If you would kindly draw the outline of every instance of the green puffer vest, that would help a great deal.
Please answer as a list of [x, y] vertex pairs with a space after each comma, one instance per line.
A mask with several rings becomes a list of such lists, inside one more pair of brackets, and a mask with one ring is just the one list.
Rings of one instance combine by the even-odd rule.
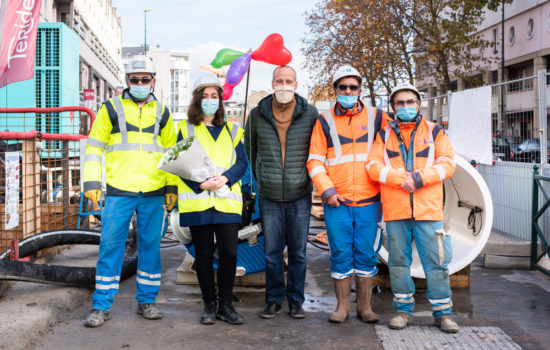
[[276, 125], [272, 111], [272, 94], [260, 101], [259, 105], [251, 111], [249, 120], [247, 122], [245, 133], [245, 145], [247, 154], [249, 154], [253, 171], [257, 181], [257, 189], [259, 194], [273, 201], [292, 201], [311, 193], [313, 186], [306, 167], [312, 130], [318, 116], [317, 108], [307, 103], [305, 98], [295, 94], [296, 104], [291, 123], [287, 132], [284, 168], [283, 168], [281, 147]]

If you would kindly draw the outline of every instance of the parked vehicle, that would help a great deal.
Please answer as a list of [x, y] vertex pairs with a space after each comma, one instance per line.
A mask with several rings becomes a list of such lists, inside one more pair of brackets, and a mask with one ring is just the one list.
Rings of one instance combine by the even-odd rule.
[[[520, 144], [515, 152], [512, 152], [512, 157], [514, 161], [523, 162], [540, 163], [540, 143], [539, 139], [526, 139]], [[546, 155], [550, 161], [550, 149], [548, 149], [550, 145], [550, 139], [547, 142], [547, 150]]]
[[493, 137], [492, 140], [492, 145], [493, 159], [495, 160], [499, 160], [510, 161], [511, 159], [511, 149], [509, 144], [505, 138], [501, 137]]

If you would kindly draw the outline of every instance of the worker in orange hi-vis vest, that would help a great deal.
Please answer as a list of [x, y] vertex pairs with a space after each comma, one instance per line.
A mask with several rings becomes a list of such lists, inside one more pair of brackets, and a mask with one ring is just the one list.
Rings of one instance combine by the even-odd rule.
[[371, 179], [380, 183], [381, 196], [388, 243], [390, 277], [393, 297], [393, 305], [397, 312], [396, 316], [390, 320], [389, 327], [393, 329], [405, 329], [414, 311], [414, 296], [415, 288], [410, 272], [413, 236], [426, 277], [427, 295], [436, 323], [445, 333], [458, 333], [459, 327], [452, 317], [452, 305], [448, 266], [451, 259], [451, 240], [443, 228], [443, 190], [442, 181], [452, 176], [455, 168], [453, 149], [442, 127], [426, 120], [420, 113], [421, 95], [415, 87], [408, 83], [395, 87], [390, 96], [390, 102], [397, 118], [379, 131], [368, 158], [367, 169]]
[[319, 116], [313, 131], [307, 165], [310, 176], [324, 202], [324, 210], [328, 241], [330, 246], [331, 276], [334, 281], [334, 287], [338, 305], [328, 320], [332, 322], [343, 322], [347, 319], [350, 309], [350, 290], [352, 276], [355, 272], [357, 291], [357, 316], [365, 322], [373, 323], [378, 321], [378, 315], [371, 310], [371, 298], [374, 279], [377, 273], [377, 255], [382, 243], [377, 224], [381, 218], [381, 210], [379, 185], [369, 179], [365, 169], [367, 157], [377, 131], [386, 126], [388, 116], [380, 110], [365, 106], [358, 98], [361, 92], [362, 79], [357, 70], [349, 66], [343, 66], [337, 70], [333, 78], [333, 88], [338, 97], [336, 104], [330, 111]]

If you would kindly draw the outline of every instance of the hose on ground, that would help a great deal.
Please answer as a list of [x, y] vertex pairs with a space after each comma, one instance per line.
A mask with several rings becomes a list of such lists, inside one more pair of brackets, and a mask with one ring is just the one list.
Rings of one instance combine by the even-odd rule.
[[[80, 267], [53, 265], [20, 261], [4, 260], [11, 252], [9, 248], [0, 255], [0, 276], [0, 280], [10, 280], [57, 284], [92, 286], [95, 284], [95, 267]], [[24, 257], [37, 252], [43, 249], [61, 245], [74, 244], [82, 244], [99, 245], [101, 232], [73, 229], [75, 230], [61, 230], [45, 232], [22, 239], [19, 243], [19, 256]], [[123, 266], [120, 279], [124, 279], [136, 273], [137, 269], [137, 250], [133, 255], [124, 260]]]

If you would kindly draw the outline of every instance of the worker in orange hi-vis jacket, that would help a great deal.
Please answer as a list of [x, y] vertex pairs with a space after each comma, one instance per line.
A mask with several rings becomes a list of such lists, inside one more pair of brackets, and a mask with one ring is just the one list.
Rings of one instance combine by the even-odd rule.
[[436, 323], [445, 333], [458, 333], [459, 327], [452, 317], [452, 305], [448, 266], [451, 259], [451, 240], [443, 228], [443, 190], [442, 181], [452, 176], [455, 168], [453, 150], [449, 140], [442, 127], [426, 120], [420, 113], [421, 95], [415, 87], [409, 84], [404, 84], [394, 88], [390, 96], [390, 102], [397, 118], [379, 131], [368, 158], [367, 170], [371, 179], [380, 183], [383, 214], [386, 226], [389, 255], [389, 266], [394, 308], [398, 311], [396, 316], [390, 320], [389, 327], [393, 329], [405, 329], [414, 311], [414, 296], [415, 289], [410, 271], [413, 236], [426, 276], [427, 286], [427, 295]]
[[349, 66], [343, 66], [337, 70], [333, 78], [333, 87], [338, 97], [336, 104], [329, 112], [319, 116], [313, 131], [307, 165], [310, 176], [324, 202], [324, 210], [328, 241], [330, 246], [331, 275], [333, 279], [338, 305], [328, 320], [332, 322], [342, 322], [347, 319], [350, 308], [350, 289], [352, 276], [355, 272], [357, 291], [357, 316], [365, 322], [373, 323], [378, 321], [378, 315], [371, 310], [371, 298], [374, 279], [377, 273], [377, 254], [381, 246], [382, 241], [379, 236], [377, 223], [381, 220], [381, 210], [379, 185], [368, 178], [365, 167], [368, 154], [377, 131], [386, 126], [388, 116], [380, 110], [365, 106], [359, 99], [362, 79], [357, 70]]

